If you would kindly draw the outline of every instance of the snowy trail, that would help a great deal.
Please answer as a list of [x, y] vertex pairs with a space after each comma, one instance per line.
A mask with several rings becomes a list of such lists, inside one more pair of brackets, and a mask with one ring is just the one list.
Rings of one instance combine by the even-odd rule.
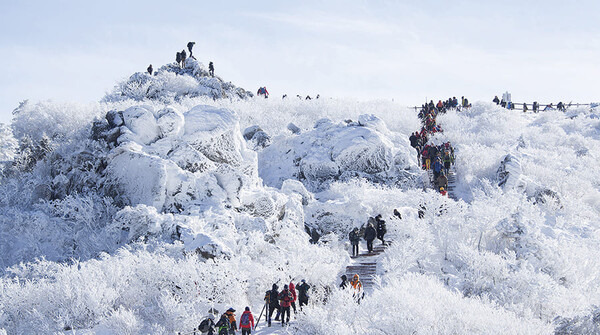
[[363, 286], [364, 292], [371, 292], [373, 289], [374, 280], [377, 273], [378, 259], [379, 261], [380, 256], [385, 250], [390, 242], [388, 241], [386, 245], [376, 244], [380, 240], [375, 240], [373, 250], [371, 253], [366, 252], [367, 249], [366, 242], [361, 243], [361, 250], [365, 250], [357, 256], [352, 258], [351, 264], [346, 267], [346, 275], [350, 281], [355, 274], [358, 274]]

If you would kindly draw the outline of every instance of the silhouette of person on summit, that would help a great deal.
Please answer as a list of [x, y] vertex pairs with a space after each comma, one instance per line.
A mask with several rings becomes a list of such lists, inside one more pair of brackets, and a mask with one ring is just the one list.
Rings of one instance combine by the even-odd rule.
[[177, 63], [180, 68], [181, 66], [181, 54], [182, 53], [178, 52], [176, 54], [176, 63]]
[[190, 55], [189, 57], [195, 59], [195, 58], [192, 53], [192, 48], [194, 47], [195, 43], [196, 42], [188, 42], [187, 47], [189, 51]]
[[185, 63], [187, 56], [186, 52], [184, 51], [186, 50], [182, 50], [181, 55], [181, 64], [182, 62], [181, 67], [183, 68], [185, 67]]
[[147, 69], [148, 72], [151, 76], [153, 72], [153, 68], [151, 63]]
[[212, 61], [210, 62], [209, 63], [209, 67], [208, 65], [209, 71], [209, 73], [211, 77], [214, 77], [214, 66]]

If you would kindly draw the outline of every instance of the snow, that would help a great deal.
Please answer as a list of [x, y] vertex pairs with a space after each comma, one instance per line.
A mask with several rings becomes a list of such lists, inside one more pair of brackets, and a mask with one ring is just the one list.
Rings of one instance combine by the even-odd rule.
[[[408, 136], [420, 126], [414, 111], [391, 101], [360, 102], [326, 98], [310, 100], [255, 98], [221, 79], [208, 77], [203, 65], [189, 58], [183, 70], [172, 63], [160, 68], [155, 75], [135, 74], [97, 104], [83, 105], [47, 102], [21, 104], [10, 127], [0, 127], [3, 166], [0, 192], [0, 333], [165, 334], [191, 331], [211, 307], [221, 310], [250, 306], [257, 318], [270, 285], [306, 280], [312, 286], [310, 302], [288, 328], [259, 326], [257, 334], [278, 334], [500, 333], [545, 334], [555, 332], [598, 333], [600, 266], [600, 186], [594, 167], [600, 156], [600, 120], [597, 109], [574, 109], [533, 114], [507, 110], [490, 103], [475, 103], [471, 109], [437, 116], [444, 130], [431, 138], [434, 143], [450, 141], [457, 151], [455, 201], [425, 188]], [[348, 232], [382, 213], [392, 244], [378, 259], [376, 284], [360, 304], [354, 303], [350, 292], [338, 290], [338, 279], [352, 262], [349, 256]], [[306, 229], [315, 230], [322, 236], [318, 243], [311, 245]], [[416, 213], [420, 207], [426, 208], [422, 220]], [[402, 220], [392, 215], [394, 208], [402, 213]]]

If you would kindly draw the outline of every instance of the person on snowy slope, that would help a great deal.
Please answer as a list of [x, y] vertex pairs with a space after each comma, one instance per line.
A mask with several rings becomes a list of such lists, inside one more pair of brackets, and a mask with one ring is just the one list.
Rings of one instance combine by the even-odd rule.
[[301, 279], [301, 284], [297, 286], [300, 310], [302, 310], [302, 306], [308, 304], [309, 295], [308, 290], [310, 289], [310, 285], [306, 283], [305, 279]]
[[248, 305], [240, 318], [240, 322], [239, 327], [241, 329], [242, 335], [247, 335], [251, 334], [251, 331], [254, 327], [254, 318], [249, 308]]
[[[284, 289], [280, 292], [278, 297], [280, 301], [281, 311], [281, 317], [282, 325], [283, 327], [286, 323], [289, 324], [290, 316], [290, 308], [293, 297], [290, 291], [289, 292], [288, 284], [284, 285]], [[286, 317], [287, 314], [287, 319]]]
[[369, 253], [373, 253], [373, 240], [376, 238], [377, 234], [375, 229], [372, 223], [368, 223], [366, 230], [365, 229], [364, 237], [367, 242], [367, 248]]
[[268, 309], [267, 318], [268, 325], [270, 328], [271, 324], [271, 321], [272, 315], [274, 311], [277, 311], [275, 320], [277, 321], [280, 313], [280, 308], [278, 300], [278, 294], [279, 296], [278, 288], [277, 284], [273, 284], [272, 288], [271, 290], [266, 292], [265, 301], [266, 305]]
[[192, 49], [195, 44], [195, 42], [189, 42], [187, 43], [187, 47], [188, 49], [190, 54], [190, 58], [191, 58], [195, 59], [194, 55], [193, 57]]
[[441, 161], [440, 157], [436, 157], [433, 166], [433, 172], [434, 182], [439, 176], [439, 175], [443, 168], [443, 165]]
[[352, 256], [358, 257], [359, 253], [359, 242], [360, 240], [359, 231], [357, 227], [355, 227], [349, 234], [349, 239], [352, 245]]
[[382, 241], [382, 245], [385, 245], [384, 235], [385, 235], [387, 231], [386, 224], [385, 220], [383, 220], [381, 214], [380, 214], [375, 217], [375, 218], [377, 225], [376, 229], [377, 233], [377, 239], [379, 239]]
[[352, 281], [350, 283], [354, 290], [353, 297], [359, 304], [362, 296], [364, 296], [363, 288], [362, 283], [359, 279], [359, 275], [356, 273], [353, 277]]
[[342, 280], [339, 286], [342, 289], [346, 289], [348, 285], [347, 276], [342, 274], [341, 279]]
[[292, 282], [290, 282], [289, 287], [289, 289], [291, 293], [293, 298], [291, 304], [293, 310], [295, 315], [297, 313], [296, 306], [297, 294], [294, 283]]
[[218, 330], [218, 335], [229, 335], [231, 326], [228, 315], [224, 313], [216, 324], [216, 326]]
[[229, 331], [231, 335], [234, 335], [236, 330], [237, 330], [237, 325], [235, 315], [234, 313], [236, 309], [230, 308], [225, 312], [225, 315], [227, 315], [229, 323], [230, 323], [230, 327]]

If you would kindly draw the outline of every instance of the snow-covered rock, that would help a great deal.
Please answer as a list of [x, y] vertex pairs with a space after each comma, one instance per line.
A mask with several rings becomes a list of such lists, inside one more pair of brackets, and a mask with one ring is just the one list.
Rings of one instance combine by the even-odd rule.
[[308, 189], [313, 191], [325, 189], [329, 182], [357, 177], [362, 177], [378, 182], [395, 183], [404, 178], [398, 171], [414, 168], [414, 164], [408, 150], [394, 146], [389, 137], [390, 133], [384, 122], [372, 115], [360, 116], [360, 123], [334, 123], [328, 119], [321, 119], [316, 122], [313, 130], [290, 137], [279, 136], [273, 139], [273, 143], [259, 153], [260, 167], [259, 173], [267, 185], [279, 188], [286, 179], [294, 179], [302, 181]]
[[227, 99], [231, 98], [244, 99], [252, 97], [252, 93], [223, 80], [219, 77], [211, 77], [203, 64], [191, 58], [187, 58], [183, 69], [174, 63], [162, 66], [151, 75], [145, 72], [136, 72], [125, 81], [118, 84], [111, 93], [107, 94], [102, 100], [106, 102], [117, 102], [131, 99], [137, 101], [151, 100], [166, 103], [171, 103], [186, 98], [205, 96], [215, 99]]

